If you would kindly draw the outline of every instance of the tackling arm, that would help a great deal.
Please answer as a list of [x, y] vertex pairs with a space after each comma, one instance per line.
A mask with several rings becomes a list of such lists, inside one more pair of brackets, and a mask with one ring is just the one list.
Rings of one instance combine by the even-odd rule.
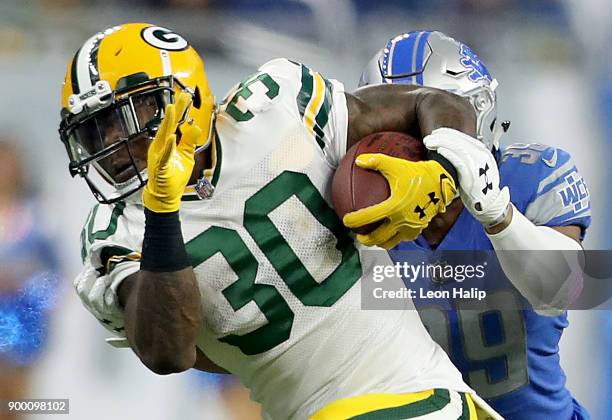
[[[479, 141], [458, 131], [443, 128], [436, 130], [424, 140], [426, 146], [447, 158], [457, 169], [461, 185], [460, 192], [463, 203], [476, 219], [482, 223], [496, 252], [504, 273], [517, 289], [530, 303], [537, 312], [546, 315], [559, 315], [573, 301], [581, 286], [581, 278], [577, 269], [570, 266], [567, 256], [574, 260], [581, 249], [579, 228], [575, 226], [554, 229], [543, 225], [551, 221], [576, 220], [569, 206], [561, 201], [559, 191], [568, 186], [567, 176], [555, 177], [555, 171], [543, 177], [549, 184], [542, 184], [530, 193], [534, 200], [530, 220], [512, 204], [509, 186], [500, 186], [500, 174], [497, 162], [491, 152]], [[566, 161], [564, 165], [566, 173], [572, 170], [572, 165]], [[541, 162], [538, 154], [528, 165]], [[538, 163], [549, 169], [553, 168], [550, 163]], [[542, 251], [536, 254], [527, 251]], [[529, 205], [526, 214], [530, 214]], [[585, 212], [590, 207], [585, 205]]]
[[433, 88], [422, 87], [409, 85], [375, 85], [361, 88], [350, 94], [346, 94], [349, 118], [347, 143], [349, 147], [364, 137], [375, 132], [388, 131], [399, 131], [408, 133], [418, 138], [423, 138], [437, 128], [442, 127], [453, 128], [473, 136], [476, 134], [476, 118], [473, 108], [467, 100], [451, 93]]
[[[573, 271], [566, 258], [566, 254], [571, 257], [583, 251], [580, 242], [580, 228], [576, 226], [555, 227], [537, 226], [510, 204], [510, 210], [504, 221], [498, 225], [486, 228], [487, 233], [495, 250], [504, 273], [522, 295], [533, 305], [536, 312], [542, 315], [556, 316], [566, 310], [581, 288], [581, 276]], [[525, 251], [545, 251], [538, 254], [538, 258], [525, 258]], [[510, 252], [519, 250], [524, 252]], [[573, 251], [568, 253], [562, 251]]]

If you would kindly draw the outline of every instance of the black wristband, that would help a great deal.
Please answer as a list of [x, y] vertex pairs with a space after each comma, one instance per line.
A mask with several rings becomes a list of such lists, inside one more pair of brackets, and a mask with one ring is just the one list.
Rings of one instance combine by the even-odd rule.
[[432, 150], [427, 150], [427, 160], [433, 160], [437, 162], [450, 174], [454, 181], [457, 188], [459, 187], [459, 181], [457, 172], [454, 166], [444, 157], [438, 153]]
[[178, 211], [169, 213], [157, 213], [145, 208], [145, 231], [142, 249], [141, 266], [141, 270], [155, 272], [169, 272], [178, 271], [190, 266], [191, 264], [188, 257], [183, 239]]

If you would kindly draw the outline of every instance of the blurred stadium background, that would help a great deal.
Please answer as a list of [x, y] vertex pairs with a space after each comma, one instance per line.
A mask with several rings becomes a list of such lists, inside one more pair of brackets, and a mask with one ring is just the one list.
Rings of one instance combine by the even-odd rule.
[[[281, 56], [304, 62], [329, 77], [343, 81], [349, 89], [355, 88], [363, 65], [388, 37], [404, 31], [419, 29], [439, 29], [471, 45], [501, 84], [498, 90], [499, 116], [513, 121], [505, 142], [538, 142], [559, 145], [572, 153], [591, 190], [595, 216], [584, 246], [589, 249], [611, 249], [612, 199], [604, 192], [612, 173], [608, 160], [612, 150], [612, 58], [608, 50], [612, 36], [612, 2], [605, 0], [394, 0], [149, 0], [115, 1], [71, 0], [0, 0], [0, 142], [17, 144], [12, 163], [24, 170], [21, 207], [29, 210], [15, 215], [1, 211], [12, 193], [0, 193], [0, 243], [0, 294], [36, 281], [47, 295], [46, 306], [37, 308], [37, 336], [27, 344], [41, 349], [21, 364], [14, 378], [0, 360], [0, 393], [30, 397], [70, 399], [70, 419], [258, 419], [257, 409], [237, 403], [246, 395], [233, 381], [216, 377], [188, 374], [159, 377], [147, 371], [130, 351], [113, 349], [103, 341], [107, 334], [82, 307], [72, 289], [72, 279], [80, 268], [79, 230], [94, 200], [84, 182], [70, 179], [65, 152], [57, 134], [59, 119], [59, 92], [67, 64], [80, 44], [94, 32], [125, 21], [145, 21], [172, 28], [186, 37], [204, 57], [211, 85], [219, 100], [230, 87], [270, 58]], [[570, 326], [562, 338], [561, 355], [570, 390], [591, 412], [594, 419], [612, 418], [612, 317], [604, 311], [571, 311]], [[28, 254], [41, 261], [35, 268], [2, 253], [20, 233], [20, 226], [39, 242], [26, 244]], [[0, 357], [5, 357], [16, 332], [11, 330], [10, 312], [0, 299]], [[22, 286], [12, 285], [10, 273], [21, 273]], [[0, 170], [0, 177], [16, 177], [15, 172]], [[0, 158], [9, 156], [6, 149], [0, 149]], [[18, 263], [30, 268], [19, 272]]]

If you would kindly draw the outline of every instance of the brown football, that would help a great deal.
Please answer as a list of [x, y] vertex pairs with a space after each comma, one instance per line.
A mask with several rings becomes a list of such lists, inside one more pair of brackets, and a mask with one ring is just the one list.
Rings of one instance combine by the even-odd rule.
[[[361, 154], [368, 153], [380, 153], [395, 157], [413, 161], [423, 160], [425, 153], [425, 147], [421, 141], [407, 134], [399, 132], [380, 132], [366, 136], [349, 149], [336, 170], [332, 182], [332, 200], [336, 212], [341, 219], [347, 213], [380, 203], [389, 197], [390, 193], [388, 182], [380, 172], [359, 167], [355, 163], [355, 158]], [[382, 222], [378, 221], [353, 230], [361, 234], [367, 234], [376, 228]]]

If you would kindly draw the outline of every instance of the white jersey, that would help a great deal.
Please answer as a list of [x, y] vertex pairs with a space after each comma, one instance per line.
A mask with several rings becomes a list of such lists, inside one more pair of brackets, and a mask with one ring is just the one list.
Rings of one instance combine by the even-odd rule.
[[[359, 279], [373, 268], [362, 259], [363, 247], [355, 242], [330, 205], [332, 174], [346, 151], [347, 109], [343, 84], [328, 79], [300, 64], [279, 58], [262, 66], [257, 73], [234, 88], [224, 101], [216, 118], [216, 138], [212, 147], [214, 168], [205, 174], [216, 189], [210, 199], [198, 200], [187, 192], [180, 210], [183, 234], [200, 289], [204, 323], [197, 345], [213, 362], [239, 376], [268, 417], [276, 419], [304, 419], [334, 400], [371, 393], [406, 393], [435, 388], [470, 391], [444, 352], [430, 339], [415, 310], [362, 311]], [[108, 328], [121, 335], [123, 331], [122, 315], [117, 305], [116, 289], [121, 280], [139, 269], [138, 257], [144, 232], [143, 206], [136, 201], [100, 207], [91, 214], [83, 232], [85, 268], [75, 285], [89, 310]], [[391, 264], [387, 254], [380, 250], [384, 263]]]

